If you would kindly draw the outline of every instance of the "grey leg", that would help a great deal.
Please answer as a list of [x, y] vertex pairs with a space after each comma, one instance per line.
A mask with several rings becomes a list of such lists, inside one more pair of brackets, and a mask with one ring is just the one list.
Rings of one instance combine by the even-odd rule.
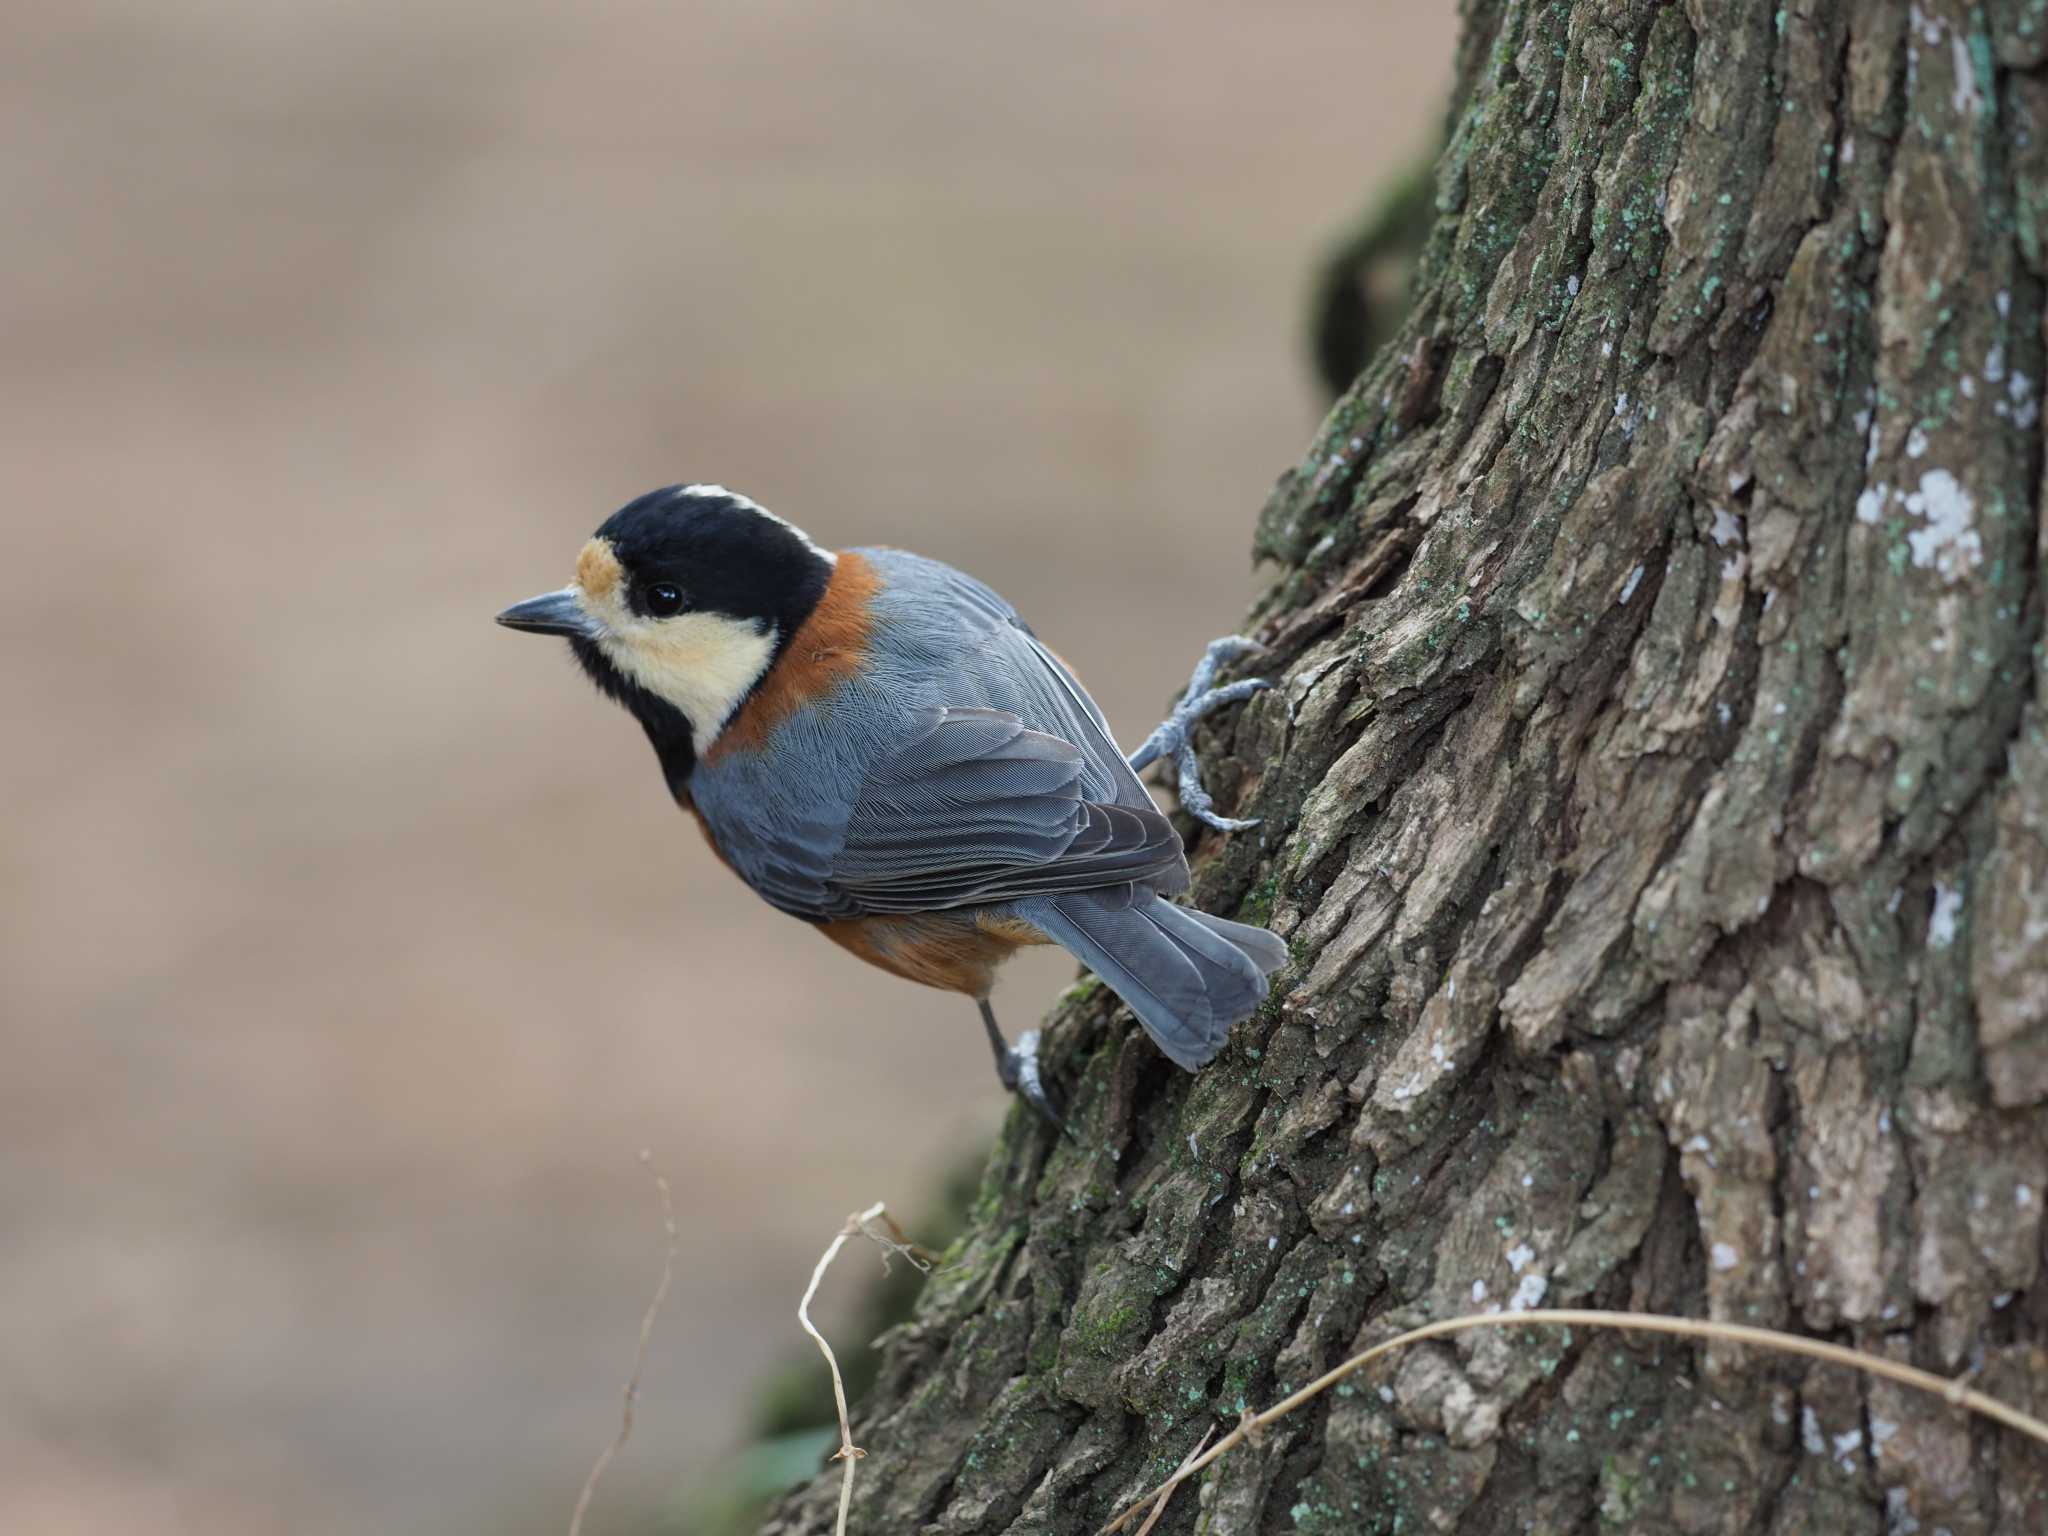
[[1020, 1095], [1057, 1130], [1073, 1138], [1056, 1104], [1041, 1079], [1038, 1053], [1039, 1031], [1034, 1029], [1021, 1034], [1015, 1049], [1007, 1043], [998, 1025], [989, 1002], [986, 998], [977, 1001], [994, 1057], [999, 1078], [1007, 1089]]
[[1241, 831], [1257, 825], [1257, 819], [1232, 819], [1215, 814], [1212, 801], [1202, 784], [1191, 736], [1194, 725], [1215, 710], [1240, 702], [1273, 685], [1263, 679], [1248, 679], [1217, 687], [1212, 684], [1221, 665], [1264, 649], [1255, 642], [1240, 636], [1228, 636], [1212, 641], [1194, 670], [1185, 693], [1167, 718], [1128, 759], [1135, 772], [1162, 757], [1172, 756], [1177, 767], [1177, 791], [1182, 807], [1203, 824], [1224, 832]]

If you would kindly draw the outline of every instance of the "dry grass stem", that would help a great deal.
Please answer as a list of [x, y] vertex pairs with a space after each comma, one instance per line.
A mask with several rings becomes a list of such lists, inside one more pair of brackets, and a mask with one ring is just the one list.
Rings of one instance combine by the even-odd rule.
[[1513, 1327], [1578, 1327], [1654, 1333], [1750, 1346], [1810, 1358], [1886, 1379], [1931, 1394], [2048, 1445], [2048, 1423], [1952, 1379], [1840, 1345], [1759, 1327], [1672, 1316], [1608, 1311], [1559, 1309], [1555, 1310], [1472, 1315], [1442, 1320], [1407, 1331], [1362, 1351], [1263, 1412], [1243, 1416], [1238, 1426], [1204, 1453], [1200, 1445], [1159, 1488], [1140, 1497], [1101, 1530], [1100, 1536], [1113, 1536], [1149, 1505], [1152, 1510], [1137, 1536], [1151, 1530], [1173, 1491], [1240, 1443], [1369, 1364], [1410, 1345], [1446, 1335], [1479, 1329]]
[[832, 1459], [844, 1462], [835, 1534], [845, 1536], [855, 1476], [855, 1461], [867, 1454], [852, 1443], [848, 1407], [841, 1373], [831, 1346], [809, 1317], [809, 1308], [826, 1271], [851, 1236], [866, 1236], [880, 1247], [885, 1273], [892, 1255], [904, 1257], [922, 1271], [929, 1272], [934, 1258], [928, 1251], [911, 1242], [881, 1201], [850, 1216], [821, 1256], [800, 1301], [796, 1314], [802, 1327], [818, 1345], [830, 1370], [842, 1441]]
[[621, 1423], [617, 1436], [598, 1456], [587, 1477], [573, 1511], [568, 1536], [580, 1536], [582, 1523], [597, 1487], [611, 1461], [626, 1444], [632, 1432], [634, 1409], [654, 1325], [670, 1289], [678, 1246], [678, 1234], [670, 1186], [664, 1174], [654, 1165], [651, 1151], [643, 1148], [638, 1155], [641, 1165], [649, 1169], [660, 1197], [666, 1243], [658, 1284], [643, 1315], [633, 1365], [624, 1389]]

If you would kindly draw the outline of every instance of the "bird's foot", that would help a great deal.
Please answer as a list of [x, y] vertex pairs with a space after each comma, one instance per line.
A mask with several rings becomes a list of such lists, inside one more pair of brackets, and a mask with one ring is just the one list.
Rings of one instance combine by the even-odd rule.
[[1071, 1139], [1075, 1136], [1066, 1124], [1058, 1098], [1042, 1079], [1038, 1049], [1040, 1030], [1030, 1030], [1021, 1035], [1015, 1047], [1007, 1047], [998, 1059], [998, 1074], [1005, 1085], [1025, 1099], [1048, 1124]]
[[1070, 1139], [1078, 1139], [1065, 1123], [1061, 1101], [1043, 1080], [1038, 1048], [1042, 1033], [1035, 1029], [1022, 1033], [1014, 1047], [1008, 1044], [997, 1025], [990, 1005], [982, 999], [980, 1009], [989, 1038], [999, 1078], [1006, 1088], [1024, 1098], [1044, 1120]]
[[1173, 757], [1177, 771], [1176, 789], [1182, 807], [1197, 820], [1219, 831], [1238, 832], [1258, 825], [1257, 819], [1236, 819], [1215, 814], [1212, 799], [1201, 782], [1199, 765], [1191, 738], [1194, 726], [1211, 712], [1246, 699], [1273, 686], [1268, 680], [1252, 678], [1216, 687], [1213, 682], [1220, 666], [1264, 649], [1258, 643], [1241, 636], [1226, 636], [1211, 642], [1193, 672], [1188, 687], [1168, 717], [1129, 758], [1130, 767], [1137, 772], [1161, 757]]

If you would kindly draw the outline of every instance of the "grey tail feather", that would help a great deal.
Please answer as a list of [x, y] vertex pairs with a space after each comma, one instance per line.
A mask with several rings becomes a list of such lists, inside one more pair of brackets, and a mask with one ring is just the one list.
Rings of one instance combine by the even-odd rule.
[[1013, 910], [1049, 935], [1089, 967], [1129, 1005], [1164, 1053], [1181, 1067], [1193, 1071], [1218, 1054], [1232, 1026], [1251, 1014], [1268, 993], [1266, 976], [1288, 961], [1287, 945], [1272, 932], [1172, 904], [1147, 890], [1128, 888], [1075, 892], [1017, 902]]

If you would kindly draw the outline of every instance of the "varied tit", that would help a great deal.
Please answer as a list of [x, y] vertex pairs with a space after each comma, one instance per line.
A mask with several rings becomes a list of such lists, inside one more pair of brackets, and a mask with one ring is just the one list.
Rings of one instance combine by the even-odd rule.
[[1204, 714], [1267, 685], [1255, 680], [1209, 689], [1217, 664], [1256, 647], [1235, 638], [1215, 643], [1175, 713], [1127, 760], [1087, 691], [1000, 596], [940, 562], [888, 548], [830, 551], [746, 498], [713, 485], [656, 490], [615, 512], [581, 550], [571, 585], [504, 610], [501, 625], [566, 638], [585, 672], [645, 728], [675, 800], [695, 815], [717, 855], [759, 895], [866, 961], [906, 979], [966, 994], [977, 1002], [1003, 1083], [1059, 1124], [1038, 1072], [1035, 1031], [1009, 1047], [988, 1003], [996, 968], [1020, 945], [1059, 943], [1126, 1001], [1163, 1053], [1189, 1071], [1206, 1064], [1262, 999], [1288, 951], [1273, 932], [1178, 906], [1167, 899], [1190, 885], [1181, 839], [1141, 785], [1136, 770], [1162, 754], [1182, 764], [1182, 804], [1213, 826], [1247, 826], [1215, 816], [1195, 777], [1188, 730]]

